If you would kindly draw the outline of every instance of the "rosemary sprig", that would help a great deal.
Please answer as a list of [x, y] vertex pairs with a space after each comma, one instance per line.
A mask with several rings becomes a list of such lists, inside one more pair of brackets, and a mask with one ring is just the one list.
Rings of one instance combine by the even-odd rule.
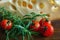
[[[29, 28], [29, 27], [32, 23], [32, 19], [33, 20], [37, 19], [35, 18], [39, 16], [42, 17], [48, 16], [45, 14], [37, 14], [33, 12], [29, 14], [26, 15], [22, 18], [16, 15], [15, 15], [11, 12], [7, 10], [3, 7], [1, 8], [0, 9], [0, 21], [4, 20], [5, 19], [11, 20], [13, 24], [12, 29], [11, 30], [7, 30], [5, 31], [6, 35], [6, 40], [9, 40], [9, 38], [13, 38], [17, 40], [18, 40], [18, 37], [16, 36], [21, 35], [22, 36], [22, 40], [26, 40], [25, 39], [26, 34], [28, 37], [27, 36], [28, 40], [30, 40], [31, 39], [33, 34], [38, 34], [38, 33], [30, 31]], [[26, 25], [25, 23], [26, 21]]]

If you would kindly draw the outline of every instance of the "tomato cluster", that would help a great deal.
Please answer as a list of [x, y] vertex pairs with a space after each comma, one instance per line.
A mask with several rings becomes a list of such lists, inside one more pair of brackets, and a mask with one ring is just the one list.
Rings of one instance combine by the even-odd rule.
[[48, 36], [52, 36], [54, 32], [54, 29], [52, 25], [51, 26], [51, 21], [48, 20], [44, 18], [42, 19], [38, 22], [39, 21], [33, 21], [33, 23], [34, 24], [30, 25], [30, 29], [34, 29], [32, 30], [38, 32], [43, 36], [48, 37]]
[[[49, 21], [45, 19], [40, 19], [42, 20], [38, 21], [33, 20], [32, 23], [29, 28], [33, 31], [38, 32], [42, 35], [46, 37], [51, 36], [53, 35], [54, 31], [54, 29], [52, 25], [51, 26], [51, 21]], [[12, 27], [12, 22], [9, 20], [5, 19], [0, 22], [0, 26], [5, 30], [10, 30]]]
[[9, 20], [5, 19], [1, 21], [0, 24], [1, 28], [5, 30], [10, 30], [12, 27], [12, 22]]

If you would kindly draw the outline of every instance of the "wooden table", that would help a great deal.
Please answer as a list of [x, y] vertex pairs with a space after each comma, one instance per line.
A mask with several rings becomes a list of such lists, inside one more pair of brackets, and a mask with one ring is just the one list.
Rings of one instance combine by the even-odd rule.
[[35, 40], [60, 40], [60, 20], [53, 20], [52, 23], [53, 26], [55, 31], [54, 30], [54, 35], [50, 37], [42, 38], [44, 37], [35, 37], [34, 36]]
[[[56, 20], [52, 21], [52, 24], [55, 30], [54, 35], [50, 37], [43, 37], [37, 36], [33, 36], [34, 40], [60, 40], [60, 20]], [[3, 37], [1, 36], [5, 34], [0, 31], [0, 40], [5, 40], [5, 39], [4, 35]], [[19, 37], [19, 40], [21, 40], [21, 37]]]

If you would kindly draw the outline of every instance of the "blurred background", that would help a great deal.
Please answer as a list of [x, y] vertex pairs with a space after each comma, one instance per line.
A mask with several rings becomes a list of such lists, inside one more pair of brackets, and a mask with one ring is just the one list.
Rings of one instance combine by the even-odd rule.
[[18, 14], [22, 15], [22, 16], [26, 14], [27, 13], [34, 12], [39, 13], [43, 13], [41, 14], [46, 13], [50, 15], [50, 20], [53, 20], [60, 19], [60, 0], [0, 0], [0, 6], [3, 6], [10, 10], [16, 12], [20, 12]]

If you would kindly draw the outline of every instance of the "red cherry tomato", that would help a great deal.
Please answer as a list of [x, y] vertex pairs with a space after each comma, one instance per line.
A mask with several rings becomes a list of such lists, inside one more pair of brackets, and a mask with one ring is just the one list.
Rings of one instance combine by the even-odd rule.
[[40, 32], [43, 36], [48, 37], [48, 36], [52, 36], [54, 32], [54, 29], [52, 25], [47, 22], [44, 22], [43, 26], [40, 28]]
[[46, 19], [47, 18], [42, 18], [39, 23], [40, 23], [41, 26], [43, 26], [44, 22], [48, 22], [50, 25], [51, 23], [52, 22]]
[[10, 30], [12, 27], [12, 22], [9, 20], [5, 20], [7, 19], [3, 20], [2, 19], [1, 26], [4, 30]]
[[38, 21], [33, 21], [33, 23], [34, 24], [30, 25], [30, 29], [32, 29], [34, 31], [38, 32], [40, 28], [40, 25]]

